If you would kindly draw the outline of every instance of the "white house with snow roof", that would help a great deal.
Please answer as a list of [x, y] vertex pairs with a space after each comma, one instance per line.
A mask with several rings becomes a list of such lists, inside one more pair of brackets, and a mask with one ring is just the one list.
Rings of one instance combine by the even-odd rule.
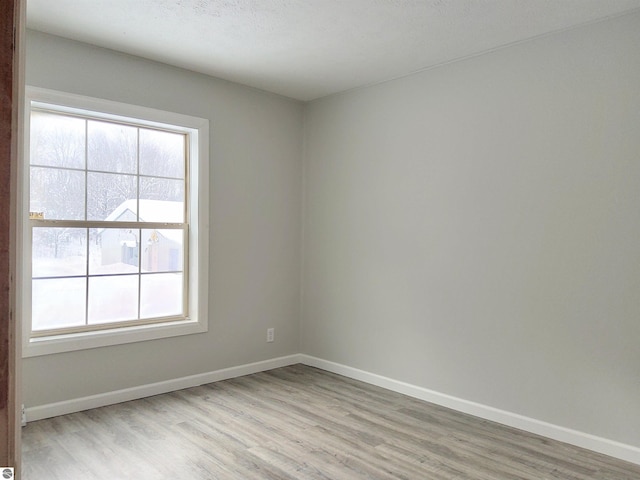
[[[116, 228], [106, 228], [99, 230], [97, 240], [100, 246], [102, 265], [124, 264], [137, 266], [140, 257], [143, 271], [181, 271], [183, 267], [182, 249], [183, 241], [183, 229], [160, 229], [156, 228], [142, 229]], [[139, 199], [125, 200], [104, 220], [114, 222], [127, 222], [180, 223], [184, 222], [184, 202]]]

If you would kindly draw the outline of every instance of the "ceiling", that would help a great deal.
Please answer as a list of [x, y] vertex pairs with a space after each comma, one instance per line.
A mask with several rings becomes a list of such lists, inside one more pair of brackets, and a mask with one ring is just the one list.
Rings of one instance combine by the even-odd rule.
[[54, 0], [27, 0], [27, 27], [181, 67], [305, 101], [365, 85], [370, 85], [524, 40], [640, 9], [640, 0]]

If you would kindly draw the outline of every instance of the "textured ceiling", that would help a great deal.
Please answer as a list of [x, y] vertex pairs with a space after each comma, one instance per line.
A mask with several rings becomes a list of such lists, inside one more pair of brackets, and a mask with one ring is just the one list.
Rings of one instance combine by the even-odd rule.
[[27, 27], [140, 56], [233, 81], [301, 100], [309, 100], [360, 86], [379, 82], [527, 39], [616, 15], [640, 8], [639, 0], [27, 0]]

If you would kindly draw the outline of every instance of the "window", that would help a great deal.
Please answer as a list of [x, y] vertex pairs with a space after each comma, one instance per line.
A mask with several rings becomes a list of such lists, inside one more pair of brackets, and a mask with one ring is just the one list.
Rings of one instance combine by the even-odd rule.
[[206, 179], [208, 122], [202, 119], [29, 87], [27, 91], [27, 142], [24, 168], [21, 175], [25, 193], [21, 204], [23, 262], [21, 271], [23, 290], [22, 301], [26, 356], [206, 331], [207, 273], [202, 259], [207, 259], [207, 203]]

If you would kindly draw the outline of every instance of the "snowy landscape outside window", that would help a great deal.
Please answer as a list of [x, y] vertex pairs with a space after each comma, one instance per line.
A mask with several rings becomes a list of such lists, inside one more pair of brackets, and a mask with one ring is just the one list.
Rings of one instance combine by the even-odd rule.
[[208, 120], [86, 97], [28, 87], [26, 157], [21, 176], [25, 189], [20, 208], [24, 219], [22, 230], [21, 300], [25, 340], [23, 351], [29, 356], [207, 331], [207, 270], [208, 208], [208, 182], [199, 182], [199, 175], [208, 176]]
[[186, 134], [32, 108], [30, 135], [30, 205], [32, 236], [32, 330], [34, 334], [65, 330], [85, 330], [112, 324], [185, 317], [184, 272], [188, 229], [186, 221], [186, 172], [188, 165]]

